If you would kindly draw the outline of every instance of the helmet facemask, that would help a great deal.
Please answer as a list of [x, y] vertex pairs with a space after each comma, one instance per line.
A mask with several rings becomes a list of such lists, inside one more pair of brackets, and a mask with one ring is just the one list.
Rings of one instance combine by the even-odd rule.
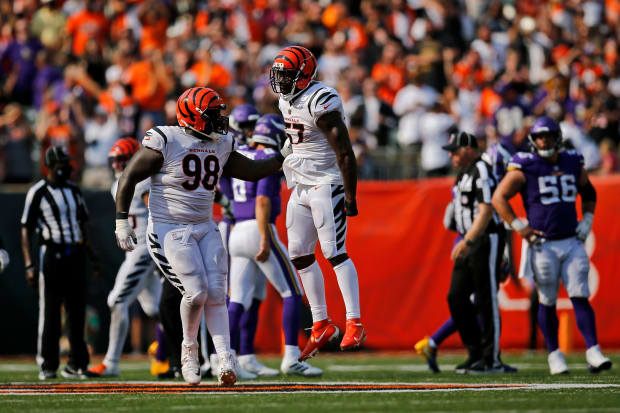
[[[195, 123], [195, 128], [183, 121], [184, 127], [188, 128], [209, 139], [217, 141], [224, 135], [228, 133], [229, 118], [220, 114], [220, 111], [226, 108], [226, 104], [221, 104], [215, 108], [208, 108], [203, 111], [200, 108], [196, 107], [196, 111], [200, 114], [200, 120]], [[202, 139], [199, 135], [198, 137]]]
[[[528, 135], [528, 139], [534, 150], [540, 157], [545, 158], [550, 158], [557, 152], [561, 145], [562, 140], [560, 132], [548, 130], [550, 131], [542, 131], [535, 133], [531, 133]], [[552, 147], [547, 149], [541, 149], [536, 143], [536, 139], [542, 136], [546, 136], [547, 135], [554, 137], [554, 143]]]
[[304, 65], [299, 70], [295, 69], [288, 69], [284, 68], [282, 63], [275, 62], [270, 71], [270, 81], [272, 89], [275, 93], [283, 95], [283, 97], [292, 96], [295, 91], [295, 87], [301, 73]]

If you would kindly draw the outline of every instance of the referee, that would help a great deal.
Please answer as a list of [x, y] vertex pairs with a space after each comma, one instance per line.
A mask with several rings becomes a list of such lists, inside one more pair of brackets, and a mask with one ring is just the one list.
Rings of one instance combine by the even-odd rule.
[[[89, 356], [84, 336], [86, 297], [86, 285], [85, 262], [87, 253], [93, 261], [95, 272], [99, 270], [98, 260], [87, 243], [86, 223], [88, 216], [82, 193], [76, 185], [68, 181], [72, 169], [68, 155], [61, 147], [52, 147], [45, 152], [44, 162], [48, 169], [48, 175], [29, 189], [21, 222], [22, 226], [21, 235], [27, 282], [35, 289], [38, 283], [39, 301], [39, 318], [37, 352], [37, 362], [40, 368], [39, 378], [43, 380], [56, 378], [56, 371], [59, 365], [59, 341], [61, 334], [61, 305], [64, 304], [68, 321], [70, 350], [68, 363], [60, 373], [66, 378], [84, 378], [94, 376], [87, 370]], [[31, 255], [31, 243], [32, 235], [35, 231], [39, 234], [41, 242], [39, 254], [39, 271]]]
[[[500, 317], [497, 298], [498, 281], [496, 277], [504, 245], [503, 227], [491, 204], [491, 198], [497, 183], [490, 166], [480, 157], [476, 137], [466, 132], [456, 132], [451, 135], [449, 143], [442, 148], [450, 152], [453, 166], [458, 170], [458, 176], [452, 190], [454, 198], [454, 216], [457, 231], [462, 238], [453, 248], [451, 256], [454, 263], [448, 301], [450, 311], [463, 343], [468, 351], [468, 359], [457, 367], [457, 373], [476, 372], [501, 372], [513, 369], [501, 363], [499, 347], [500, 327]], [[481, 315], [482, 323], [478, 322], [477, 315]], [[473, 293], [475, 298], [473, 303], [470, 297]]]

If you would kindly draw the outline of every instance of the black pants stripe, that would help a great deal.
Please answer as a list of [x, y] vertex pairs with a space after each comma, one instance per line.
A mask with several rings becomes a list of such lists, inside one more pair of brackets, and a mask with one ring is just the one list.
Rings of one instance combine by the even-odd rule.
[[64, 305], [67, 317], [68, 337], [70, 345], [70, 350], [68, 364], [74, 368], [87, 368], [89, 361], [89, 356], [84, 336], [86, 300], [86, 286], [85, 251], [82, 246], [64, 246], [51, 244], [42, 246], [39, 278], [40, 312], [39, 316], [44, 318], [39, 320], [38, 355], [37, 359], [42, 370], [56, 371], [59, 366], [59, 342], [61, 334], [61, 306]]
[[[481, 237], [473, 247], [472, 252], [464, 259], [455, 261], [448, 298], [451, 315], [459, 332], [462, 341], [472, 359], [483, 359], [491, 365], [499, 363], [499, 353], [500, 319], [496, 292], [498, 287], [497, 274], [501, 261], [501, 252], [504, 247], [504, 239], [502, 235], [492, 234]], [[475, 297], [474, 302], [470, 299], [473, 293]], [[481, 322], [478, 321], [477, 315], [481, 315]]]

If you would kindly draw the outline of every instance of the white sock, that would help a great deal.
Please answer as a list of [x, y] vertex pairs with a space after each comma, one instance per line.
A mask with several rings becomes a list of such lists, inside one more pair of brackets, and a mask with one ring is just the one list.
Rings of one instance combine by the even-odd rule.
[[299, 275], [303, 285], [305, 293], [309, 302], [313, 320], [314, 323], [328, 318], [323, 275], [317, 262], [315, 260], [313, 264], [301, 270], [298, 270]]
[[103, 363], [108, 367], [118, 366], [127, 335], [129, 326], [129, 318], [127, 305], [122, 304], [112, 306], [109, 333], [109, 342], [107, 351]]
[[204, 306], [204, 304], [192, 304], [185, 296], [181, 299], [180, 308], [180, 315], [182, 323], [183, 333], [183, 341], [187, 344], [193, 344], [197, 343], [197, 337]]
[[291, 358], [297, 359], [299, 356], [301, 352], [298, 346], [290, 345], [285, 345], [284, 354], [284, 359], [293, 359]]
[[216, 353], [220, 355], [231, 351], [230, 344], [230, 337], [228, 313], [225, 303], [205, 306], [205, 319], [207, 327], [212, 338]]
[[333, 268], [336, 274], [338, 283], [345, 305], [347, 319], [356, 318], [360, 318], [360, 311], [359, 290], [357, 272], [355, 267], [351, 259], [347, 259], [347, 260]]

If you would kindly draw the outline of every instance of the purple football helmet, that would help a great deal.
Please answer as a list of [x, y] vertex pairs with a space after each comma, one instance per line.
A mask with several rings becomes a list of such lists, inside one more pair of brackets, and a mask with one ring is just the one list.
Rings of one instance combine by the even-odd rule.
[[280, 148], [282, 147], [286, 138], [284, 120], [282, 116], [275, 114], [267, 114], [259, 118], [254, 129], [251, 139], [248, 141], [251, 143], [259, 143]]
[[[562, 133], [559, 124], [554, 119], [544, 116], [537, 119], [531, 127], [528, 139], [532, 147], [532, 150], [536, 152], [540, 157], [547, 158], [553, 156], [560, 147], [562, 142]], [[542, 149], [537, 146], [535, 142], [535, 138], [540, 135], [551, 135], [555, 137], [555, 142], [552, 148], [546, 149]]]
[[249, 104], [243, 104], [232, 110], [229, 119], [229, 129], [235, 139], [241, 143], [247, 143], [247, 139], [251, 136], [256, 123], [260, 116], [258, 110], [253, 106]]

